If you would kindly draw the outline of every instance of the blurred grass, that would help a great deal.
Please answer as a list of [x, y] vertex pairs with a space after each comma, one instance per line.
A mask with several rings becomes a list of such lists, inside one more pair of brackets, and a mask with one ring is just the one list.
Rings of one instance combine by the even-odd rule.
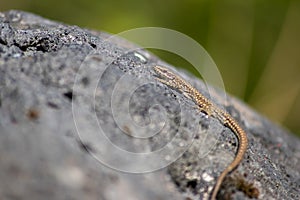
[[[227, 91], [239, 97], [272, 120], [285, 126], [300, 136], [300, 85], [300, 0], [260, 0], [250, 1], [228, 0], [222, 1], [210, 0], [189, 0], [185, 1], [173, 0], [160, 1], [156, 0], [146, 1], [134, 0], [130, 1], [88, 0], [66, 0], [62, 1], [54, 0], [12, 0], [8, 1], [0, 1], [0, 10], [19, 9], [35, 13], [51, 19], [88, 28], [114, 33], [118, 33], [133, 28], [151, 26], [163, 27], [173, 29], [188, 35], [199, 42], [209, 53], [216, 63], [222, 75]], [[153, 51], [161, 58], [178, 67], [188, 66], [184, 60], [177, 57], [171, 53], [167, 53], [160, 51]]]

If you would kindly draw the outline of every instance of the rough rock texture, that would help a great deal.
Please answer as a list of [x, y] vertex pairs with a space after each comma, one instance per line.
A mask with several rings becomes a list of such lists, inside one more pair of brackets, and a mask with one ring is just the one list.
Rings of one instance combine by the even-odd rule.
[[[0, 14], [0, 199], [207, 199], [218, 176], [234, 157], [238, 143], [233, 133], [218, 121], [196, 111], [193, 103], [181, 94], [156, 81], [151, 67], [158, 63], [169, 66], [144, 50], [131, 50], [136, 46], [118, 37], [108, 41], [109, 35], [56, 23], [31, 14], [18, 11], [11, 11]], [[219, 91], [216, 89], [212, 99], [219, 104], [223, 104], [245, 129], [249, 138], [249, 147], [244, 160], [238, 168], [226, 178], [218, 197], [224, 199], [300, 199], [300, 140], [256, 113], [238, 100], [229, 97], [225, 106]], [[177, 72], [205, 94], [207, 94], [203, 82], [182, 72]]]

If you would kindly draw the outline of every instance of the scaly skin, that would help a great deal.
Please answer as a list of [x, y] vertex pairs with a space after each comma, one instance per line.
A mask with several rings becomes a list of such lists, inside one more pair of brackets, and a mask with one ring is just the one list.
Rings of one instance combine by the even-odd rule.
[[171, 87], [179, 91], [189, 98], [193, 100], [197, 106], [200, 111], [206, 113], [207, 115], [215, 117], [228, 127], [234, 132], [237, 137], [239, 142], [239, 146], [234, 160], [227, 167], [221, 174], [218, 178], [211, 195], [211, 200], [215, 200], [221, 185], [223, 181], [227, 174], [234, 170], [240, 163], [243, 159], [245, 153], [247, 149], [248, 142], [246, 133], [234, 119], [230, 114], [214, 105], [212, 102], [191, 85], [180, 77], [172, 72], [166, 68], [159, 66], [155, 66], [154, 69], [157, 75], [156, 79], [162, 83]]

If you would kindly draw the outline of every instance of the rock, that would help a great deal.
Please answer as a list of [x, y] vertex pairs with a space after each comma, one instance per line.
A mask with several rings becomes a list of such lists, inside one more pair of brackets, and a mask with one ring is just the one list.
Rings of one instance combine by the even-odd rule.
[[[164, 63], [143, 49], [131, 49], [139, 47], [120, 38], [110, 38], [109, 34], [92, 31], [51, 21], [23, 11], [9, 11], [0, 14], [0, 175], [0, 199], [207, 199], [219, 175], [234, 157], [238, 143], [232, 131], [224, 126], [217, 120], [197, 111], [194, 104], [182, 94], [156, 81], [152, 67], [159, 62]], [[247, 132], [249, 140], [249, 147], [244, 159], [237, 169], [226, 177], [218, 196], [223, 199], [300, 199], [300, 140], [264, 118], [233, 97], [229, 97], [226, 106], [220, 90], [215, 90], [212, 100], [225, 107]], [[180, 71], [176, 71], [205, 94], [208, 94], [202, 81]]]

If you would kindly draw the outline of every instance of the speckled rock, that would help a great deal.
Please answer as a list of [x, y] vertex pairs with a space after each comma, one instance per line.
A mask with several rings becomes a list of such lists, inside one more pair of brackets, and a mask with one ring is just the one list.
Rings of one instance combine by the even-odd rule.
[[[158, 63], [172, 67], [146, 51], [120, 38], [110, 38], [109, 34], [87, 30], [47, 20], [32, 14], [19, 11], [0, 12], [0, 195], [0, 199], [207, 199], [218, 176], [234, 157], [238, 143], [232, 131], [224, 126], [217, 120], [197, 111], [194, 104], [182, 94], [156, 81], [152, 66]], [[300, 199], [300, 140], [283, 129], [273, 124], [233, 97], [228, 97], [226, 105], [220, 91], [211, 89], [215, 91], [211, 97], [216, 103], [225, 107], [247, 132], [249, 140], [249, 147], [244, 160], [234, 172], [227, 176], [218, 195], [219, 199]], [[208, 94], [202, 81], [184, 72], [176, 71], [206, 95]]]

